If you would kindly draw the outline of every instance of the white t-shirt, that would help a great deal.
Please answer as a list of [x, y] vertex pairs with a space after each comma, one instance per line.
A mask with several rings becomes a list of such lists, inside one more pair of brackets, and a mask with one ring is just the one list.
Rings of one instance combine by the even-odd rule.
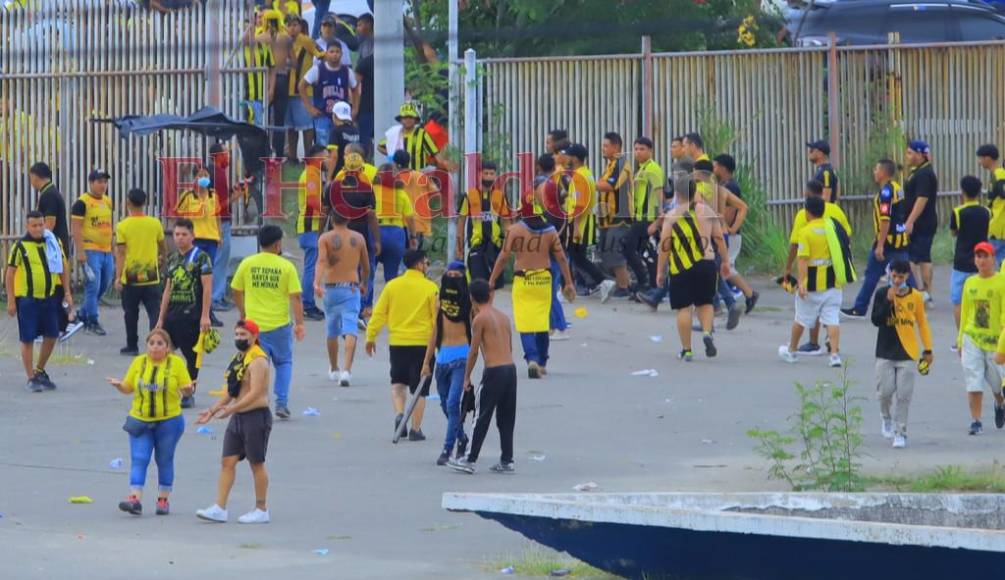
[[[328, 71], [332, 71], [336, 70], [331, 67], [326, 63], [316, 63], [308, 70], [303, 79], [309, 84], [312, 85], [318, 83], [319, 73], [319, 66], [324, 65]], [[356, 88], [358, 83], [356, 76], [351, 67], [344, 64], [340, 67], [348, 69], [349, 87], [352, 89]]]
[[[351, 54], [349, 49], [345, 42], [340, 39], [334, 39], [340, 43], [342, 51], [341, 62], [342, 66], [351, 66], [352, 63], [351, 58]], [[319, 37], [316, 42], [320, 50], [324, 53], [327, 49], [327, 42], [323, 37]], [[316, 58], [316, 62], [322, 62], [323, 57]]]

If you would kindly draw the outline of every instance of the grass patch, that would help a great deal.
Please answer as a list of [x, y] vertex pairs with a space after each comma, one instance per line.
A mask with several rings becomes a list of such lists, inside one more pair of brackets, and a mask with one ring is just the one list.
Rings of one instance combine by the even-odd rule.
[[990, 469], [968, 470], [960, 466], [945, 466], [936, 468], [934, 472], [913, 476], [897, 476], [870, 478], [870, 487], [875, 486], [891, 488], [897, 491], [906, 491], [918, 493], [955, 492], [978, 492], [1005, 493], [1005, 472], [996, 461]]
[[534, 547], [526, 549], [521, 555], [494, 560], [486, 563], [484, 567], [486, 571], [496, 573], [511, 566], [515, 575], [535, 577], [549, 577], [552, 571], [563, 569], [569, 570], [568, 578], [586, 578], [600, 580], [611, 580], [619, 577], [607, 573], [566, 555]]
[[87, 356], [81, 353], [73, 351], [67, 343], [58, 343], [48, 363], [56, 366], [63, 366], [84, 365], [93, 364]]

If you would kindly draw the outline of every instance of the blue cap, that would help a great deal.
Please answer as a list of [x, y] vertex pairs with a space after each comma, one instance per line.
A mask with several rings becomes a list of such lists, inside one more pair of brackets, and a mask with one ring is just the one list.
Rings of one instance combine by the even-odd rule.
[[926, 141], [922, 140], [913, 140], [908, 143], [908, 148], [913, 151], [925, 155], [930, 155], [930, 146]]
[[465, 271], [466, 267], [464, 262], [460, 260], [454, 260], [449, 263], [447, 269], [449, 271]]

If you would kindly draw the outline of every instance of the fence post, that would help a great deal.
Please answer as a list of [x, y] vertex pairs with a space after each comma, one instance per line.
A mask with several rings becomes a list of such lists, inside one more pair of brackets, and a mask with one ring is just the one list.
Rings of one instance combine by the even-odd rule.
[[479, 103], [480, 97], [477, 70], [476, 50], [468, 48], [464, 54], [465, 77], [464, 82], [464, 187], [458, 187], [458, 196], [464, 196], [471, 187], [477, 188], [479, 176], [478, 149], [479, 135], [481, 131], [481, 120], [479, 116]]
[[827, 79], [828, 97], [828, 130], [831, 153], [830, 158], [833, 165], [840, 168], [842, 153], [841, 149], [840, 98], [837, 41], [834, 31], [828, 33], [828, 75]]
[[207, 17], [205, 24], [206, 28], [206, 42], [204, 58], [207, 64], [207, 83], [206, 92], [208, 105], [222, 111], [222, 62], [223, 56], [220, 12], [221, 8], [219, 0], [209, 0], [206, 7]]
[[[448, 108], [449, 130], [449, 143], [451, 147], [457, 148], [460, 141], [461, 112], [459, 108], [461, 93], [458, 86], [458, 31], [459, 11], [458, 0], [448, 0], [448, 79], [449, 89]], [[446, 260], [448, 264], [454, 257], [456, 249], [456, 238], [457, 218], [453, 207], [447, 207], [447, 204], [452, 202], [453, 196], [444, 196], [442, 183], [440, 189], [441, 200], [440, 207], [441, 215], [447, 218]], [[450, 191], [457, 192], [457, 186], [460, 182], [460, 170], [461, 166], [459, 162], [450, 172]]]
[[647, 35], [643, 35], [641, 40], [642, 62], [642, 93], [641, 97], [642, 103], [642, 119], [641, 126], [643, 135], [650, 138], [653, 138], [654, 121], [653, 114], [654, 109], [653, 105], [655, 96], [653, 92], [653, 66], [651, 37]]

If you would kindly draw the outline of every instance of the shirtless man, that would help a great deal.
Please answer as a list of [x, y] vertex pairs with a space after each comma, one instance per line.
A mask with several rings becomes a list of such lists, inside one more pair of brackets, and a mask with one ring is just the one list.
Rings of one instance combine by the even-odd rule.
[[441, 279], [436, 319], [426, 352], [421, 374], [423, 378], [433, 374], [431, 362], [435, 359], [435, 376], [442, 409], [447, 419], [447, 427], [443, 450], [436, 463], [440, 466], [447, 464], [456, 442], [456, 458], [464, 457], [469, 441], [463, 430], [463, 414], [461, 408], [464, 386], [463, 380], [466, 360], [468, 356], [471, 333], [471, 305], [464, 262], [458, 260], [450, 263]]
[[[370, 265], [365, 238], [360, 234], [348, 228], [348, 216], [341, 212], [331, 212], [332, 229], [321, 236], [318, 243], [318, 254], [315, 278], [313, 284], [315, 295], [324, 302], [327, 334], [327, 350], [330, 364], [328, 376], [331, 381], [338, 381], [341, 387], [350, 387], [351, 372], [357, 340], [357, 326], [361, 305], [361, 298], [366, 292], [366, 283], [369, 278]], [[344, 357], [340, 372], [338, 362], [339, 337], [344, 338]]]
[[516, 329], [520, 334], [525, 359], [528, 363], [528, 378], [537, 379], [546, 374], [550, 340], [549, 335], [552, 300], [552, 283], [551, 256], [558, 264], [565, 284], [562, 291], [568, 302], [573, 302], [576, 295], [568, 263], [555, 228], [539, 215], [519, 222], [510, 228], [488, 282], [493, 288], [497, 279], [501, 276], [511, 254], [515, 254], [512, 297]]
[[269, 523], [270, 516], [267, 506], [268, 476], [265, 465], [266, 452], [272, 425], [272, 415], [269, 408], [268, 389], [270, 382], [269, 359], [258, 340], [260, 332], [258, 325], [249, 319], [238, 321], [234, 331], [235, 345], [238, 351], [230, 363], [226, 372], [227, 393], [208, 409], [199, 414], [196, 424], [205, 424], [215, 418], [231, 417], [224, 436], [221, 471], [218, 486], [216, 504], [196, 512], [197, 518], [223, 524], [228, 520], [227, 502], [235, 480], [237, 462], [247, 457], [253, 474], [256, 499], [255, 509], [239, 518], [238, 523]]
[[495, 473], [514, 473], [513, 436], [517, 404], [517, 385], [516, 368], [513, 362], [511, 322], [505, 314], [492, 305], [493, 293], [491, 285], [484, 280], [474, 280], [469, 287], [474, 310], [471, 347], [467, 359], [463, 382], [465, 390], [472, 391], [471, 377], [480, 349], [484, 358], [484, 368], [481, 384], [476, 394], [477, 408], [473, 438], [468, 456], [451, 460], [447, 465], [458, 472], [474, 474], [477, 459], [494, 412], [500, 437], [501, 453], [500, 462], [489, 469]]

